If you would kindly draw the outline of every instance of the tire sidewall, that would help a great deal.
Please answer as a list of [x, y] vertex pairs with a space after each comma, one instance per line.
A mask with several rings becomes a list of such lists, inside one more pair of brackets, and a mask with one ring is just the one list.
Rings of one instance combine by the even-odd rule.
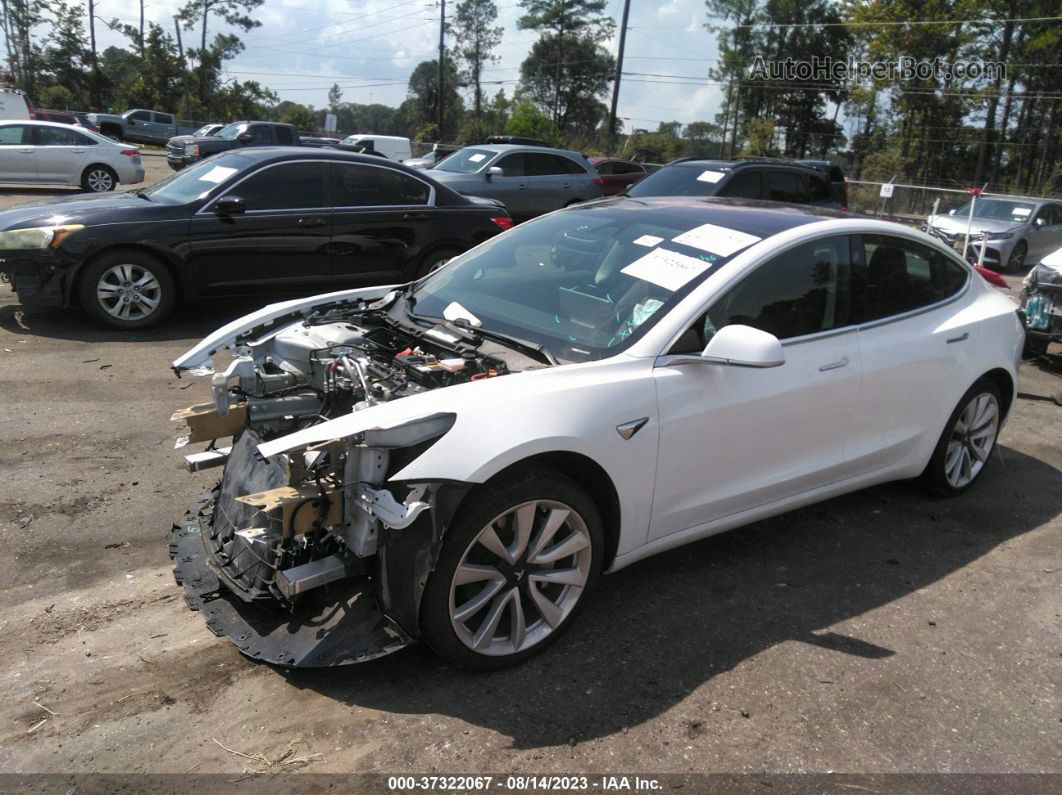
[[[463, 501], [444, 538], [439, 558], [426, 586], [421, 605], [420, 624], [423, 639], [440, 657], [459, 666], [480, 670], [495, 670], [516, 665], [546, 649], [569, 628], [586, 603], [600, 576], [604, 554], [604, 533], [600, 516], [592, 500], [581, 487], [566, 477], [548, 470], [529, 470], [515, 477], [477, 487]], [[584, 520], [591, 539], [592, 552], [589, 576], [578, 601], [564, 621], [543, 640], [519, 653], [503, 656], [482, 655], [465, 646], [451, 626], [449, 603], [452, 578], [461, 559], [475, 536], [493, 519], [515, 505], [535, 499], [560, 501], [574, 509]]]
[[[114, 191], [118, 183], [116, 172], [110, 167], [100, 164], [94, 164], [85, 169], [82, 176], [81, 185], [86, 192], [95, 193], [104, 193]], [[90, 185], [89, 180], [90, 174], [96, 171], [102, 171], [107, 173], [111, 180], [111, 185], [107, 190], [101, 191], [94, 190]]]
[[[176, 302], [176, 286], [173, 278], [168, 269], [157, 259], [146, 253], [135, 251], [116, 251], [101, 255], [87, 264], [81, 272], [78, 279], [78, 294], [82, 307], [93, 320], [109, 327], [124, 330], [147, 328], [160, 322], [171, 312]], [[110, 315], [100, 304], [96, 294], [97, 287], [100, 277], [108, 270], [118, 264], [134, 264], [151, 272], [158, 281], [162, 292], [162, 298], [158, 306], [152, 314], [145, 318], [129, 321], [123, 321]]]
[[[1025, 264], [1027, 256], [1027, 246], [1024, 241], [1020, 241], [1015, 247], [1008, 259], [1004, 270], [1009, 273], [1018, 273]], [[1019, 251], [1024, 251], [1020, 264], [1014, 265], [1014, 255]]]
[[[963, 396], [949, 417], [928, 464], [922, 476], [926, 485], [933, 494], [945, 497], [956, 496], [965, 492], [979, 482], [998, 444], [999, 431], [1003, 420], [1003, 406], [1002, 397], [998, 386], [988, 378], [981, 378], [972, 385]], [[969, 403], [975, 396], [986, 392], [990, 393], [995, 397], [1000, 415], [996, 433], [988, 459], [970, 483], [958, 488], [948, 482], [944, 468], [948, 444], [956, 422]]]
[[435, 265], [442, 260], [448, 260], [458, 256], [461, 252], [460, 250], [451, 248], [433, 250], [423, 257], [417, 269], [416, 278], [420, 279], [425, 277], [443, 265]]

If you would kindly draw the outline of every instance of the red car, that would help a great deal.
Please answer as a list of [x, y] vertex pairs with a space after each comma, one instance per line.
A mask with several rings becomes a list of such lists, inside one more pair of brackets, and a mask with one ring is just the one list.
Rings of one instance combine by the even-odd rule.
[[645, 177], [647, 173], [644, 167], [637, 163], [621, 159], [602, 157], [592, 157], [588, 159], [595, 168], [602, 179], [604, 184], [603, 195], [608, 196], [621, 193], [630, 185]]

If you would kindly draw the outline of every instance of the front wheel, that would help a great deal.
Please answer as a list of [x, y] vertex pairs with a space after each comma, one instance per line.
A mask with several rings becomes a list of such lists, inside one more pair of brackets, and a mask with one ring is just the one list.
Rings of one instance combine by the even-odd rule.
[[1020, 241], [1014, 248], [1009, 257], [1005, 268], [1006, 272], [1012, 274], [1020, 272], [1024, 266], [1027, 254], [1027, 246], [1024, 241]]
[[172, 309], [176, 300], [176, 287], [172, 276], [163, 264], [148, 254], [137, 251], [117, 251], [100, 257], [87, 266], [79, 281], [80, 302], [88, 314], [101, 323], [120, 329], [135, 329], [148, 327], [162, 320]]
[[84, 191], [97, 193], [113, 191], [118, 183], [117, 174], [110, 168], [103, 165], [94, 165], [87, 168], [82, 175], [81, 184]]
[[923, 479], [931, 491], [941, 496], [954, 496], [966, 491], [981, 474], [995, 446], [1002, 417], [1000, 389], [988, 378], [981, 378], [967, 391], [950, 417], [931, 459], [923, 474]]
[[515, 665], [542, 651], [569, 626], [599, 577], [603, 558], [603, 531], [598, 513], [591, 498], [576, 483], [550, 470], [534, 470], [471, 492], [447, 533], [437, 566], [427, 584], [421, 609], [421, 631], [426, 642], [440, 656], [454, 664], [486, 671]]
[[430, 252], [424, 257], [418, 268], [417, 277], [419, 279], [424, 277], [443, 267], [451, 259], [461, 253], [455, 249], [442, 249]]

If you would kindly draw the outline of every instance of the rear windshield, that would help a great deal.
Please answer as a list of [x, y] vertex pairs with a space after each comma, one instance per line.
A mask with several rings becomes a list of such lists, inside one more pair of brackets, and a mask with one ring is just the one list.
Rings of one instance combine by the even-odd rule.
[[723, 180], [732, 173], [728, 166], [716, 165], [709, 163], [676, 164], [663, 167], [642, 179], [629, 188], [627, 195], [634, 197], [667, 196], [711, 196], [716, 195]]

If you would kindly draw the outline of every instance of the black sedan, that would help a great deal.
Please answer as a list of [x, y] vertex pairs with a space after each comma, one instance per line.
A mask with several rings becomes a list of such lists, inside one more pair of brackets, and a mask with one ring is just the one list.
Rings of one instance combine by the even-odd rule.
[[142, 328], [161, 321], [178, 303], [230, 296], [267, 296], [308, 294], [374, 284], [407, 282], [431, 271], [452, 257], [513, 225], [505, 209], [494, 200], [460, 195], [412, 169], [374, 157], [324, 150], [284, 147], [224, 153], [197, 163], [146, 189], [27, 203], [0, 212], [0, 266], [25, 306], [65, 306], [80, 304], [92, 318], [116, 328]]

